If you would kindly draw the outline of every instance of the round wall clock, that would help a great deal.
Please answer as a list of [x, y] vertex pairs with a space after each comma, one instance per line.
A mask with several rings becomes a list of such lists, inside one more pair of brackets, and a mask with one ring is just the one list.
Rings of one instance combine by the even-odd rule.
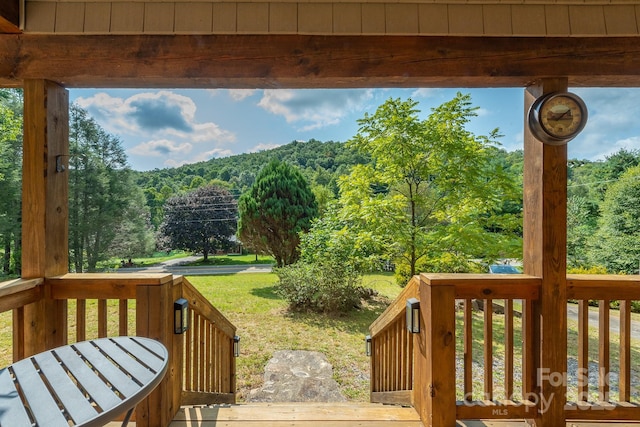
[[566, 92], [555, 92], [543, 96], [539, 98], [534, 102], [529, 110], [528, 117], [528, 123], [532, 133], [536, 138], [545, 143], [553, 145], [564, 145], [576, 136], [584, 127], [586, 123], [588, 115], [586, 106], [582, 99], [574, 94]]

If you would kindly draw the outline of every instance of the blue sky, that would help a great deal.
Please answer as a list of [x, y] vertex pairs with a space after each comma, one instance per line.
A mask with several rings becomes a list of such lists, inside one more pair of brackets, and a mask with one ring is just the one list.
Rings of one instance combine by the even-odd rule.
[[[478, 114], [469, 125], [468, 129], [478, 135], [486, 135], [497, 127], [504, 136], [500, 140], [504, 149], [511, 150], [522, 148], [524, 115], [523, 107], [524, 89], [336, 89], [290, 90], [286, 89], [236, 90], [217, 89], [207, 90], [106, 90], [70, 89], [71, 100], [87, 110], [106, 131], [122, 139], [131, 167], [136, 170], [173, 167], [219, 157], [268, 149], [297, 140], [346, 141], [357, 133], [357, 119], [362, 118], [366, 112], [373, 113], [377, 107], [390, 97], [416, 100], [424, 118], [435, 107], [453, 98], [457, 92], [469, 93]], [[640, 149], [640, 89], [576, 89], [571, 90], [583, 98], [589, 110], [589, 120], [583, 132], [569, 143], [569, 157], [596, 160], [622, 149]]]

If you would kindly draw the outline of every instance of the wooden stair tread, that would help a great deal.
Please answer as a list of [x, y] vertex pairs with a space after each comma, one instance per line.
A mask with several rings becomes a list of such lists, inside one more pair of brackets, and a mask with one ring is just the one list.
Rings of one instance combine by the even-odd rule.
[[359, 403], [249, 403], [251, 404], [223, 405], [197, 408], [187, 407], [181, 408], [170, 425], [172, 427], [196, 426], [201, 427], [236, 427], [242, 425], [250, 426], [289, 427], [296, 427], [326, 426], [328, 422], [333, 426], [402, 427], [423, 427], [416, 410], [412, 408], [388, 405]]

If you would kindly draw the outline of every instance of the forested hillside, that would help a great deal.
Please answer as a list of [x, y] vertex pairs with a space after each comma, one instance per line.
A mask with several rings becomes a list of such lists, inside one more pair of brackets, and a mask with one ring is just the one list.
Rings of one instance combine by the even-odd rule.
[[[386, 155], [371, 155], [376, 136], [366, 131], [349, 142], [294, 141], [273, 149], [216, 159], [175, 168], [140, 172], [130, 170], [122, 141], [106, 132], [86, 112], [74, 105], [71, 110], [69, 176], [70, 271], [95, 270], [105, 259], [127, 259], [170, 247], [161, 232], [166, 223], [168, 202], [180, 216], [187, 205], [203, 203], [192, 199], [196, 189], [215, 185], [222, 201], [216, 207], [209, 201], [201, 216], [206, 221], [238, 221], [237, 202], [254, 184], [262, 169], [274, 159], [299, 169], [316, 199], [318, 220], [311, 235], [317, 240], [305, 243], [318, 253], [346, 251], [343, 256], [356, 257], [354, 251], [379, 259], [390, 255], [402, 235], [412, 248], [414, 237], [423, 232], [422, 252], [412, 251], [411, 267], [441, 269], [461, 260], [483, 257], [489, 260], [504, 257], [518, 257], [521, 252], [523, 151], [508, 152], [498, 147], [499, 135], [479, 136], [467, 134], [462, 120], [457, 134], [448, 136], [453, 141], [468, 138], [470, 143], [479, 143], [477, 154], [466, 160], [484, 159], [476, 173], [453, 175], [439, 183], [438, 178], [456, 172], [456, 161], [446, 171], [441, 160], [456, 158], [456, 153], [439, 153], [438, 141], [422, 141], [419, 134], [402, 149], [413, 150], [411, 171], [407, 169], [397, 141], [385, 141]], [[638, 271], [640, 258], [640, 152], [622, 150], [600, 161], [573, 159], [569, 160], [568, 205], [568, 266], [592, 271], [633, 273]], [[22, 97], [19, 90], [2, 89], [0, 93], [0, 238], [1, 274], [20, 275], [20, 213], [22, 125]], [[424, 136], [451, 117], [467, 117], [476, 113], [468, 98], [461, 95], [420, 125]], [[399, 196], [405, 197], [406, 206], [422, 204], [409, 218], [412, 227], [424, 220], [420, 230], [400, 229], [403, 208]], [[463, 194], [477, 174], [486, 174], [486, 183], [474, 182], [479, 186], [475, 194]], [[436, 211], [427, 200], [450, 200]], [[221, 236], [219, 249], [225, 249], [234, 242]], [[440, 252], [438, 262], [432, 263], [435, 246]], [[462, 108], [463, 115], [450, 114], [453, 108]], [[387, 118], [383, 110], [378, 118], [382, 124]], [[455, 216], [452, 205], [462, 200]], [[431, 264], [420, 261], [423, 256], [431, 257]], [[409, 171], [403, 176], [396, 173], [403, 168]], [[414, 186], [425, 192], [413, 194]], [[367, 129], [363, 118], [361, 131]], [[495, 238], [490, 248], [485, 244]]]

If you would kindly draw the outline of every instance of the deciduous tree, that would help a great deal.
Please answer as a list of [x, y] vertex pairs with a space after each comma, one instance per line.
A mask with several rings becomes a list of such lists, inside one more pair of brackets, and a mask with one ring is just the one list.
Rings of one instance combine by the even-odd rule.
[[225, 189], [215, 186], [205, 186], [185, 194], [170, 198], [165, 205], [165, 213], [164, 220], [160, 228], [161, 232], [167, 239], [168, 243], [171, 248], [202, 252], [205, 262], [208, 258], [208, 255], [218, 249], [227, 249], [231, 244], [230, 239], [236, 234], [237, 220], [237, 203], [233, 195]]
[[518, 198], [514, 183], [507, 173], [490, 160], [499, 135], [497, 129], [488, 136], [477, 136], [466, 129], [466, 125], [476, 114], [476, 108], [471, 105], [470, 97], [459, 93], [455, 98], [434, 109], [426, 119], [420, 119], [416, 101], [411, 100], [389, 99], [373, 115], [366, 114], [359, 122], [359, 133], [347, 143], [372, 158], [371, 164], [355, 166], [349, 176], [342, 179], [340, 184], [342, 211], [341, 216], [349, 222], [353, 231], [363, 235], [366, 241], [372, 241], [371, 234], [377, 235], [375, 241], [386, 240], [387, 255], [408, 267], [407, 275], [416, 275], [419, 262], [423, 268], [438, 270], [463, 271], [468, 270], [467, 259], [474, 257], [512, 256], [518, 253], [519, 237], [513, 233], [513, 221], [501, 221], [494, 214], [501, 209], [505, 198]]

